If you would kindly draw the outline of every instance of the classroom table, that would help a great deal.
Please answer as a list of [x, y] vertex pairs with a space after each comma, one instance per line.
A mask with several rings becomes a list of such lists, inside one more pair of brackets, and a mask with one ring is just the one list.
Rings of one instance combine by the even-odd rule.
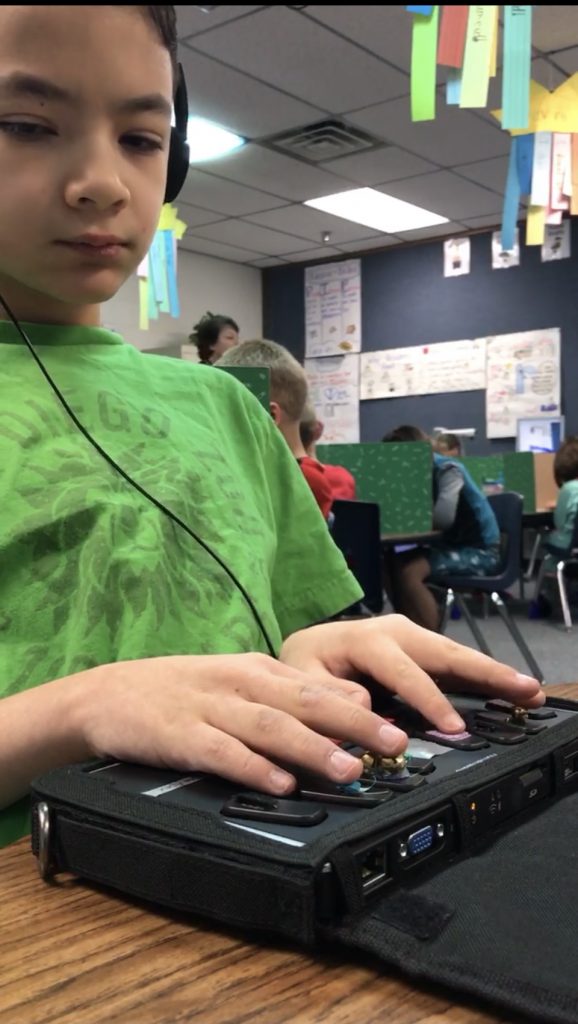
[[[385, 1024], [513, 1024], [517, 1017], [474, 1004], [448, 990], [409, 982], [365, 955], [335, 950], [305, 951], [279, 940], [248, 938], [237, 930], [223, 928], [150, 907], [62, 874], [52, 885], [40, 881], [27, 839], [0, 851], [0, 943], [2, 968], [0, 986], [0, 1024], [197, 1024]], [[548, 686], [548, 694], [578, 699], [578, 684]]]
[[539, 531], [545, 529], [549, 529], [553, 527], [553, 509], [541, 509], [534, 512], [524, 512], [522, 516], [522, 523], [523, 529], [532, 529]]

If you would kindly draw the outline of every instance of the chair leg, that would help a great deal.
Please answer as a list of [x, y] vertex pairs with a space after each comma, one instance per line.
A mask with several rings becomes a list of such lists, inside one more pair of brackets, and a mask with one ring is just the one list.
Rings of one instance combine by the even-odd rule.
[[541, 543], [542, 537], [540, 532], [537, 532], [535, 537], [529, 562], [527, 570], [523, 578], [524, 580], [529, 582], [532, 578], [534, 573], [538, 553]]
[[440, 634], [444, 635], [451, 613], [451, 611], [455, 601], [455, 596], [453, 591], [450, 587], [446, 591], [442, 615], [439, 630]]
[[545, 556], [541, 563], [536, 579], [533, 599], [535, 603], [539, 600], [540, 594], [543, 584], [546, 573], [547, 565], [547, 560]]
[[572, 621], [567, 594], [564, 575], [565, 562], [562, 560], [557, 563], [556, 570], [557, 579], [565, 626], [567, 631], [572, 630]]
[[463, 615], [478, 645], [479, 650], [483, 653], [491, 657], [492, 653], [478, 625], [473, 617], [465, 600], [460, 593], [456, 593], [455, 598], [459, 608]]
[[533, 677], [537, 679], [542, 686], [545, 682], [543, 673], [541, 669], [525, 641], [518, 627], [510, 615], [507, 609], [501, 594], [493, 591], [491, 598], [509, 632], [532, 672]]

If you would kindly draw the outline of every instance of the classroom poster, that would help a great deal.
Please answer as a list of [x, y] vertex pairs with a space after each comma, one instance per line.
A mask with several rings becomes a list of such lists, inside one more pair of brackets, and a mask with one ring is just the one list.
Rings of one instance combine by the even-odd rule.
[[544, 241], [541, 250], [541, 262], [547, 262], [568, 258], [571, 256], [571, 246], [570, 219], [565, 219], [559, 225], [549, 224], [545, 225]]
[[560, 415], [560, 328], [540, 330], [488, 337], [486, 346], [487, 356], [486, 433], [488, 438], [507, 438], [517, 436], [517, 419]]
[[463, 391], [483, 390], [486, 385], [486, 370], [485, 339], [457, 341], [363, 353], [361, 357], [361, 375], [360, 396], [362, 400]]
[[492, 233], [492, 269], [506, 269], [519, 266], [520, 260], [519, 229], [516, 227], [514, 245], [511, 250], [504, 250], [502, 246], [501, 233], [501, 229]]
[[305, 315], [306, 357], [328, 356], [361, 351], [361, 262], [358, 258], [345, 261], [305, 268]]
[[322, 444], [358, 443], [360, 439], [359, 428], [359, 354], [348, 354], [320, 358], [309, 358], [304, 361], [305, 369], [308, 379], [310, 397], [319, 420], [324, 424]]
[[471, 243], [470, 238], [447, 239], [444, 243], [444, 277], [458, 276], [470, 273], [471, 261]]

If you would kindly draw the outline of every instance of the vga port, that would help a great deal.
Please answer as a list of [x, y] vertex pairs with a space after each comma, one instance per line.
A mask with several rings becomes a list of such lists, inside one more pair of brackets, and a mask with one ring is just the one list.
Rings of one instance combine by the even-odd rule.
[[407, 842], [407, 850], [409, 856], [415, 856], [424, 852], [432, 847], [434, 843], [434, 830], [433, 826], [429, 825], [409, 835]]

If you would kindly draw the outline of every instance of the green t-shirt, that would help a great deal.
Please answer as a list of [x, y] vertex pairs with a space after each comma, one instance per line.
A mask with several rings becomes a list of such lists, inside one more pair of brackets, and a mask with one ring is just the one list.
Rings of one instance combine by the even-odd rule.
[[[94, 666], [125, 659], [175, 654], [231, 653], [268, 650], [245, 599], [216, 562], [188, 535], [135, 490], [98, 454], [68, 417], [13, 326], [0, 323], [0, 697]], [[329, 535], [327, 526], [293, 457], [268, 415], [246, 388], [218, 369], [141, 353], [114, 333], [98, 328], [25, 325], [47, 370], [86, 429], [125, 471], [180, 518], [219, 555], [251, 595], [276, 649], [287, 634], [338, 612], [359, 598], [359, 589]]]

